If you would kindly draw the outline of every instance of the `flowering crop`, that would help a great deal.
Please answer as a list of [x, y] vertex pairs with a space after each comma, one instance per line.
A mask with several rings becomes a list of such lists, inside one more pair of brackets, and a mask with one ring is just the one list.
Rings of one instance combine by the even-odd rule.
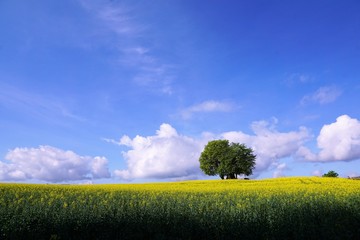
[[0, 239], [140, 239], [144, 238], [159, 239], [228, 239], [232, 238], [273, 239], [355, 239], [360, 237], [360, 181], [329, 178], [285, 178], [258, 180], [233, 180], [193, 181], [170, 183], [131, 184], [75, 185], [7, 184], [0, 184]]

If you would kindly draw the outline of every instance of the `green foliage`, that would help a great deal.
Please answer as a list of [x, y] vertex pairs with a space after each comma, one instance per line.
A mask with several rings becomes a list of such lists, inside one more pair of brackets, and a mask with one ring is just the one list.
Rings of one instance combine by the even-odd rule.
[[209, 142], [205, 147], [199, 159], [200, 165], [201, 170], [206, 174], [212, 176], [219, 175], [223, 180], [226, 176], [227, 179], [236, 179], [238, 175], [243, 174], [247, 176], [251, 175], [253, 170], [255, 166], [255, 161], [256, 157], [253, 153], [252, 149], [247, 147], [243, 144], [235, 143], [230, 144], [228, 140], [215, 140]]
[[200, 167], [203, 172], [208, 175], [212, 176], [220, 174], [221, 175], [225, 175], [225, 168], [224, 164], [228, 158], [228, 156], [230, 153], [229, 143], [228, 140], [215, 140], [208, 142], [208, 143], [201, 154], [199, 161], [200, 161]]
[[332, 170], [327, 173], [322, 175], [322, 177], [336, 177], [334, 178], [338, 177], [338, 173], [336, 173], [336, 172]]

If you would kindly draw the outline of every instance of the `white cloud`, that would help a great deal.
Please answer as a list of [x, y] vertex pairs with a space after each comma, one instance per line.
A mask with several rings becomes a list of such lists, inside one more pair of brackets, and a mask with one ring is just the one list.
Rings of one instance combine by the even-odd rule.
[[100, 5], [100, 9], [98, 9], [97, 14], [98, 12], [98, 17], [106, 22], [109, 28], [119, 35], [132, 35], [137, 33], [140, 29], [134, 24], [133, 23], [133, 18], [130, 17], [129, 11], [122, 6], [123, 7], [115, 7], [114, 5], [108, 4], [103, 4], [105, 5]]
[[352, 118], [347, 115], [342, 115], [337, 118], [335, 122], [328, 125], [323, 126], [317, 139], [317, 145], [320, 150], [317, 154], [305, 147], [299, 149], [298, 155], [308, 161], [319, 161], [323, 162], [338, 161], [348, 161], [360, 159], [360, 121], [356, 119]]
[[310, 82], [314, 80], [314, 78], [306, 74], [302, 73], [295, 73], [288, 75], [285, 80], [285, 83], [290, 86], [295, 85], [299, 84], [297, 83], [304, 84]]
[[181, 114], [182, 118], [187, 119], [191, 118], [193, 114], [204, 112], [228, 112], [233, 110], [234, 108], [233, 104], [229, 103], [231, 102], [208, 100], [210, 101], [205, 101], [199, 104], [194, 105], [187, 108], [181, 111]]
[[323, 174], [322, 170], [314, 170], [312, 173], [313, 176], [318, 176], [319, 177], [323, 175]]
[[252, 148], [257, 156], [256, 161], [255, 172], [259, 173], [266, 170], [273, 165], [278, 165], [277, 162], [280, 159], [293, 156], [297, 152], [304, 142], [310, 138], [310, 135], [308, 131], [305, 127], [300, 127], [298, 131], [284, 132], [278, 132], [275, 127], [277, 122], [276, 118], [273, 124], [263, 121], [254, 122], [251, 127], [256, 135], [249, 135], [242, 132], [235, 132], [235, 131], [223, 133], [222, 136], [230, 141], [234, 142], [243, 143]]
[[[109, 33], [106, 44], [117, 53], [118, 57], [116, 63], [126, 68], [132, 72], [132, 79], [134, 83], [153, 92], [159, 92], [170, 96], [173, 92], [172, 82], [176, 79], [176, 71], [177, 67], [164, 61], [153, 51], [156, 47], [159, 40], [154, 38], [161, 35], [150, 34], [155, 31], [148, 22], [145, 23], [141, 21], [141, 14], [136, 9], [136, 5], [127, 4], [126, 6], [118, 2], [105, 2], [81, 1], [83, 7], [95, 17], [98, 21], [100, 34]], [[148, 40], [144, 44], [144, 35]]]
[[263, 121], [253, 123], [252, 127], [256, 135], [249, 135], [242, 132], [226, 132], [217, 136], [210, 133], [204, 133], [201, 138], [197, 139], [178, 134], [177, 130], [168, 124], [162, 124], [154, 136], [142, 137], [144, 136], [137, 136], [132, 139], [127, 136], [123, 136], [119, 142], [112, 142], [130, 147], [131, 149], [122, 153], [127, 162], [127, 169], [117, 170], [113, 173], [120, 178], [129, 180], [137, 178], [194, 178], [201, 173], [198, 159], [204, 147], [209, 140], [225, 138], [232, 142], [244, 143], [248, 146], [254, 149], [255, 154], [257, 155], [255, 175], [267, 170], [272, 166], [277, 166], [277, 175], [281, 175], [282, 171], [286, 169], [286, 165], [277, 163], [279, 159], [291, 156], [296, 153], [303, 142], [309, 138], [309, 134], [306, 128], [301, 128], [297, 131], [283, 133], [276, 131], [275, 126]]
[[348, 172], [347, 177], [351, 178], [358, 177], [360, 176], [360, 174], [359, 173], [355, 171], [350, 171], [352, 172]]
[[109, 29], [115, 33], [122, 36], [132, 36], [138, 34], [142, 29], [138, 25], [134, 24], [134, 17], [132, 16], [130, 8], [126, 7], [123, 5], [116, 4], [108, 2], [100, 2], [92, 1], [80, 0], [82, 7], [91, 13], [95, 15], [101, 22], [97, 23], [103, 24]]
[[[106, 178], [110, 177], [110, 174], [108, 168], [108, 161], [105, 157], [101, 157], [97, 156], [93, 158], [90, 163], [91, 168], [91, 172], [92, 178], [96, 179], [101, 178]], [[90, 157], [89, 159], [91, 159]]]
[[117, 141], [112, 139], [106, 138], [101, 138], [102, 141], [103, 139], [103, 141], [117, 145], [121, 145], [123, 144], [119, 144], [121, 143]]
[[53, 96], [47, 96], [43, 94], [34, 93], [11, 85], [4, 83], [0, 83], [0, 104], [8, 108], [22, 113], [23, 114], [27, 114], [43, 120], [47, 120], [61, 124], [63, 124], [63, 119], [70, 119], [83, 122], [87, 121], [86, 119], [73, 113], [66, 105], [63, 99], [59, 99]]
[[308, 148], [304, 146], [301, 146], [298, 150], [296, 155], [297, 155], [298, 158], [304, 159], [308, 161], [317, 161], [317, 155], [314, 153]]
[[314, 103], [325, 104], [333, 102], [342, 94], [342, 91], [338, 88], [334, 86], [325, 86], [327, 87], [322, 87], [312, 94], [304, 96], [301, 101], [301, 105], [306, 105], [310, 103]]
[[8, 152], [5, 158], [10, 163], [0, 162], [0, 180], [10, 181], [15, 180], [29, 180], [31, 179], [52, 182], [58, 182], [79, 180], [103, 178], [111, 177], [107, 167], [108, 160], [104, 157], [98, 157], [80, 156], [71, 151], [66, 151], [50, 146], [41, 146], [38, 148], [16, 148]]
[[137, 136], [131, 140], [128, 136], [123, 136], [120, 141], [121, 144], [133, 148], [127, 152], [123, 152], [123, 155], [127, 162], [128, 169], [124, 170], [117, 170], [113, 173], [120, 178], [128, 180], [139, 178], [182, 178], [200, 174], [199, 164], [198, 159], [206, 141], [196, 140], [187, 136], [179, 135], [175, 129], [168, 124], [162, 124], [154, 136], [149, 136], [147, 137]]
[[285, 164], [287, 163], [280, 163], [282, 164], [278, 164], [274, 173], [273, 172], [273, 177], [276, 178], [286, 176], [283, 173], [283, 171], [288, 169], [287, 165]]

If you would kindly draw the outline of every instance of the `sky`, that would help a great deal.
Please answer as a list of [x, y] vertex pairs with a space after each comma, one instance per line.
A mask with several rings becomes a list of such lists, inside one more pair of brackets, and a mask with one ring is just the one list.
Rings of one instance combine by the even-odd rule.
[[207, 142], [217, 139], [225, 139], [251, 147], [257, 156], [253, 179], [289, 176], [319, 176], [333, 169], [342, 177], [360, 176], [360, 2], [356, 0], [303, 0], [299, 1], [261, 0], [172, 0], [124, 0], [85, 0], [39, 1], [0, 0], [0, 182], [56, 183], [114, 183], [172, 181], [210, 178], [201, 172], [198, 159]]

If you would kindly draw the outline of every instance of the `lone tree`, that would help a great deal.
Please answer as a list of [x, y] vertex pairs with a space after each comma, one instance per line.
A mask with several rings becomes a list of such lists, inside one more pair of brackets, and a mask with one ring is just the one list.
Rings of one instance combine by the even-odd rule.
[[336, 177], [334, 178], [338, 177], [338, 173], [336, 173], [336, 172], [332, 170], [327, 173], [322, 175], [322, 177]]
[[243, 144], [235, 143], [231, 143], [227, 140], [215, 140], [209, 142], [205, 147], [199, 159], [200, 163], [200, 167], [203, 172], [208, 175], [212, 176], [219, 175], [221, 179], [237, 179], [238, 175], [243, 174], [247, 176], [251, 175], [254, 168], [255, 164], [256, 155], [253, 154], [253, 150], [247, 147]]

